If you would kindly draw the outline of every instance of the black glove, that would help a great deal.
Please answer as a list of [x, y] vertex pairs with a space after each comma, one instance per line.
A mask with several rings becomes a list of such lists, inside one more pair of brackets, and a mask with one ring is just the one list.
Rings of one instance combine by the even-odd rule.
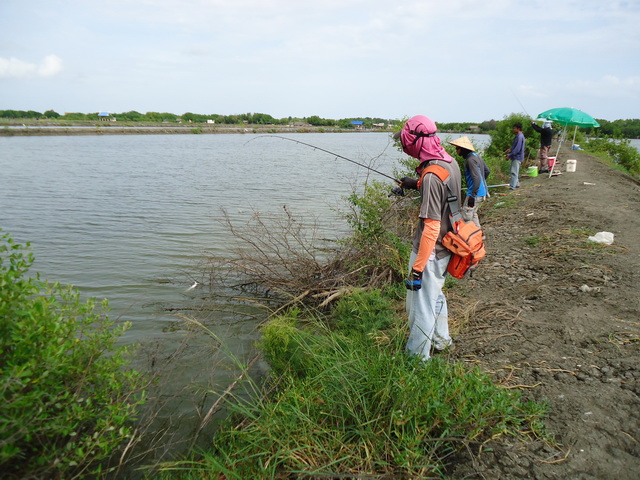
[[468, 207], [473, 208], [475, 204], [475, 198], [473, 197], [468, 197], [467, 204]]
[[422, 273], [412, 269], [410, 274], [410, 278], [405, 281], [406, 288], [409, 290], [416, 291], [421, 289], [422, 283]]
[[417, 189], [417, 179], [416, 179], [409, 177], [403, 177], [400, 179], [401, 185], [399, 185], [403, 188], [412, 189]]

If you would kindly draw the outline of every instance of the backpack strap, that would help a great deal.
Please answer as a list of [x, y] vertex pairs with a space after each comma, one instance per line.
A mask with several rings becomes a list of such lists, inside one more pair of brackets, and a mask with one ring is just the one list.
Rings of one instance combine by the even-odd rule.
[[450, 207], [452, 224], [463, 218], [460, 212], [459, 201], [457, 196], [452, 191], [447, 180], [449, 179], [450, 175], [448, 171], [443, 167], [439, 165], [429, 165], [422, 173], [417, 185], [419, 190], [420, 189], [426, 174], [430, 173], [434, 174], [446, 185], [448, 193], [447, 201]]

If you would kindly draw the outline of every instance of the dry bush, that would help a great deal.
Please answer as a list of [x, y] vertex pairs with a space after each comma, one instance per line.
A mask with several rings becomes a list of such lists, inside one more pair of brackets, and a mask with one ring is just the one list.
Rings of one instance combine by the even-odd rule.
[[[405, 268], [406, 245], [384, 227], [383, 235], [370, 239], [357, 232], [343, 240], [322, 238], [316, 220], [310, 224], [307, 216], [304, 221], [290, 213], [285, 206], [283, 215], [266, 219], [256, 212], [244, 226], [234, 223], [227, 212], [223, 212], [223, 223], [235, 240], [236, 246], [229, 255], [222, 256], [209, 253], [207, 257], [207, 268], [212, 291], [230, 291], [250, 294], [254, 302], [258, 295], [264, 295], [260, 301], [263, 305], [280, 309], [299, 302], [314, 308], [322, 308], [341, 296], [357, 287], [378, 287], [401, 279]], [[379, 211], [382, 221], [395, 230], [406, 227], [396, 219], [398, 215], [397, 209]], [[357, 222], [358, 208], [354, 206], [354, 212], [346, 214]]]

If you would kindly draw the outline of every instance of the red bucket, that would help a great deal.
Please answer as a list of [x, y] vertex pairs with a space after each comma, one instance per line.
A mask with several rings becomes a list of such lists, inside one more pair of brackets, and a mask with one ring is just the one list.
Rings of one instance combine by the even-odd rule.
[[554, 167], [556, 162], [556, 157], [548, 157], [548, 164], [550, 168]]

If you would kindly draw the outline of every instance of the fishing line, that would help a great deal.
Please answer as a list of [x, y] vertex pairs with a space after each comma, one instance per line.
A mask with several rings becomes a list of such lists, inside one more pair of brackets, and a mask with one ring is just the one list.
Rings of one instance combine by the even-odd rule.
[[[356, 161], [336, 153], [314, 145], [298, 140], [278, 135], [261, 135], [248, 141], [247, 143], [260, 138], [271, 137], [289, 141], [302, 145], [321, 151], [350, 162], [357, 165], [365, 168], [369, 170], [385, 177], [392, 180], [400, 185], [401, 181], [389, 175], [379, 171], [365, 164]], [[384, 152], [384, 150], [379, 156], [374, 158], [379, 158]], [[385, 147], [385, 151], [388, 146]]]
[[511, 88], [510, 90], [511, 92], [526, 114], [529, 117], [531, 117], [528, 113], [526, 109], [522, 103], [521, 103], [519, 99], [515, 93]]

